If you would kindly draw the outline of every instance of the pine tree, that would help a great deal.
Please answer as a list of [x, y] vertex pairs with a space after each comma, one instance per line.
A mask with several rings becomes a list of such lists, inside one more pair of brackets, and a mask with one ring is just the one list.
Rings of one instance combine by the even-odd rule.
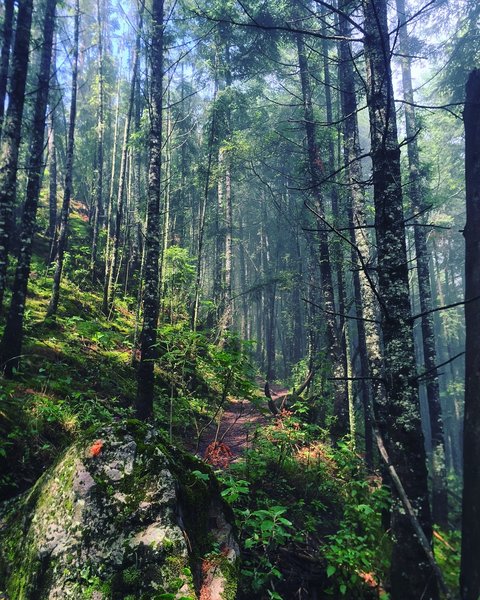
[[151, 91], [149, 148], [150, 152], [148, 179], [147, 222], [145, 244], [144, 288], [143, 305], [143, 324], [140, 341], [140, 360], [137, 373], [137, 384], [136, 411], [139, 419], [147, 419], [153, 414], [154, 384], [154, 360], [157, 354], [156, 346], [159, 309], [159, 268], [161, 224], [160, 219], [160, 208], [162, 152], [162, 100], [163, 94], [164, 44], [163, 34], [164, 0], [153, 0], [151, 11], [151, 23], [152, 31], [150, 43], [150, 79]]

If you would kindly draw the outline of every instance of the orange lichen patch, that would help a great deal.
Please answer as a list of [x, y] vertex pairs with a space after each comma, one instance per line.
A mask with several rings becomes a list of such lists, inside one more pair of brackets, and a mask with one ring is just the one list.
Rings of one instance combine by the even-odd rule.
[[207, 447], [204, 454], [204, 459], [212, 465], [218, 467], [223, 468], [227, 467], [234, 457], [234, 456], [229, 446], [223, 442], [213, 441]]
[[98, 440], [93, 443], [89, 450], [90, 457], [94, 457], [100, 454], [101, 451], [104, 444], [103, 440]]

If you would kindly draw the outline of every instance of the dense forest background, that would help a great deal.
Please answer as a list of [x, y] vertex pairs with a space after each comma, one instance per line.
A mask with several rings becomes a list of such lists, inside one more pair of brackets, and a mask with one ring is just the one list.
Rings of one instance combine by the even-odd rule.
[[[245, 598], [390, 598], [397, 600], [449, 597], [480, 598], [479, 448], [478, 371], [479, 273], [479, 103], [480, 6], [475, 0], [237, 1], [4, 0], [1, 6], [0, 109], [0, 361], [2, 372], [0, 399], [0, 494], [4, 501], [28, 489], [82, 431], [134, 417], [164, 431], [169, 441], [199, 454], [207, 443], [228, 501], [232, 502], [246, 556], [239, 580]], [[260, 419], [251, 449], [235, 461], [219, 430], [235, 399], [248, 401]], [[303, 465], [298, 455], [307, 447], [315, 456], [315, 469]], [[213, 439], [204, 440], [214, 423], [217, 428]], [[469, 101], [464, 87], [471, 72]]]

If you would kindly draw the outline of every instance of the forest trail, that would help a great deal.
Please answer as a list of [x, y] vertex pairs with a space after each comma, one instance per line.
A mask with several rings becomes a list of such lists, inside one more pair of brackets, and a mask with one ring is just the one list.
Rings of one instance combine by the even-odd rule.
[[[224, 468], [241, 456], [245, 450], [250, 448], [257, 427], [267, 425], [273, 417], [267, 408], [266, 399], [265, 400], [265, 412], [261, 412], [256, 406], [247, 400], [236, 400], [231, 400], [226, 406], [221, 417], [219, 426], [214, 422], [203, 432], [198, 445], [198, 454], [205, 460], [214, 466]], [[287, 394], [289, 390], [280, 386], [272, 385], [270, 387], [273, 401]]]

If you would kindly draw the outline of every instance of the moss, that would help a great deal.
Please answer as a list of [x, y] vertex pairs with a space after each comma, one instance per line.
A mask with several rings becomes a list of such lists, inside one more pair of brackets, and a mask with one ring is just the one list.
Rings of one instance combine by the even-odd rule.
[[[103, 462], [94, 458], [85, 460], [86, 467], [96, 484], [92, 491], [95, 504], [104, 508], [112, 519], [118, 531], [136, 531], [137, 520], [142, 518], [138, 508], [147, 495], [147, 490], [158, 489], [158, 474], [168, 468], [176, 483], [181, 516], [189, 545], [194, 549], [190, 556], [186, 555], [184, 541], [168, 535], [152, 549], [142, 544], [132, 549], [126, 539], [123, 565], [116, 573], [112, 573], [117, 567], [109, 566], [106, 573], [98, 572], [99, 564], [79, 568], [74, 555], [65, 556], [58, 567], [72, 572], [69, 577], [74, 595], [81, 593], [83, 598], [91, 598], [96, 590], [112, 600], [123, 600], [127, 594], [150, 600], [157, 594], [178, 594], [181, 589], [193, 594], [194, 586], [192, 572], [200, 579], [199, 567], [203, 556], [214, 549], [215, 542], [210, 530], [209, 516], [213, 503], [221, 502], [217, 482], [211, 469], [200, 461], [166, 444], [163, 436], [137, 420], [128, 420], [83, 436], [81, 440], [65, 453], [56, 469], [42, 477], [32, 491], [13, 507], [10, 514], [3, 518], [0, 553], [0, 589], [7, 587], [10, 596], [19, 600], [44, 597], [41, 590], [48, 590], [51, 578], [55, 576], [55, 566], [47, 555], [43, 562], [38, 557], [38, 539], [47, 538], [45, 531], [49, 523], [56, 522], [67, 528], [72, 522], [74, 510], [78, 509], [73, 490], [73, 480], [79, 458], [84, 461], [85, 452], [94, 439], [116, 440], [133, 438], [136, 444], [136, 457], [131, 474], [126, 474], [118, 481], [111, 481], [103, 471]], [[224, 570], [228, 582], [231, 573], [231, 585], [227, 583], [225, 600], [235, 597], [235, 572], [227, 563]], [[207, 482], [191, 474], [193, 470], [209, 475]], [[121, 503], [112, 499], [117, 493], [124, 495]], [[9, 571], [9, 565], [15, 565], [15, 571]]]

